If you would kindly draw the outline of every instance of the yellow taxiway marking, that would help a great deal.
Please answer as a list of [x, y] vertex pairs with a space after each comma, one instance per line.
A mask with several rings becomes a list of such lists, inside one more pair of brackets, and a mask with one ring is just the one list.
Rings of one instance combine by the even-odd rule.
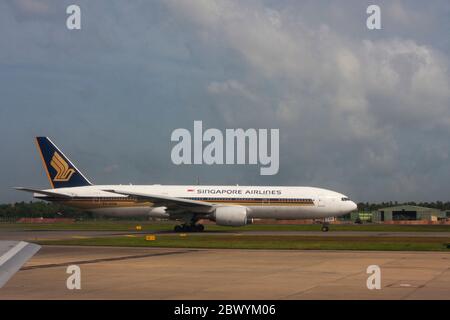
[[87, 239], [90, 237], [82, 236], [73, 236], [70, 238], [79, 239]]
[[137, 237], [134, 235], [125, 235], [125, 237]]

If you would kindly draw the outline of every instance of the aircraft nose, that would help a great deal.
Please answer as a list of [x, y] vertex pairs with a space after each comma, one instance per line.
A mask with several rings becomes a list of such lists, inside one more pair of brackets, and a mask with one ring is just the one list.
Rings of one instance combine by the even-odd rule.
[[357, 204], [355, 202], [351, 201], [349, 201], [350, 212], [351, 211], [355, 211], [357, 208]]

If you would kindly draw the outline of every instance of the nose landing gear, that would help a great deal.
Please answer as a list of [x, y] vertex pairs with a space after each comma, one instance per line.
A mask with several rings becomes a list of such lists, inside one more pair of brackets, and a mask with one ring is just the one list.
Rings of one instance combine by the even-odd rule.
[[328, 232], [329, 230], [329, 221], [328, 223], [325, 219], [321, 219], [319, 220], [314, 220], [314, 223], [319, 224], [320, 222], [321, 226], [321, 231], [324, 232]]
[[322, 220], [322, 224], [321, 229], [322, 232], [328, 232], [329, 230], [329, 224], [326, 220]]

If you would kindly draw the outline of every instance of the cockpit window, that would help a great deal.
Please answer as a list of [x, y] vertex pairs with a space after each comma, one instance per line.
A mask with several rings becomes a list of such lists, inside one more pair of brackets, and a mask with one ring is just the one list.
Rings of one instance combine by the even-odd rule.
[[347, 197], [342, 197], [341, 200], [344, 201], [349, 201], [351, 200]]

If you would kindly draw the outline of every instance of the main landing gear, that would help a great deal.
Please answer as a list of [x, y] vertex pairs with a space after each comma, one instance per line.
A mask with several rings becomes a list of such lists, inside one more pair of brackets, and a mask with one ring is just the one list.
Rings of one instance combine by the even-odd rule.
[[321, 229], [322, 232], [328, 232], [329, 230], [328, 224], [327, 223], [323, 223]]
[[181, 225], [177, 225], [174, 227], [174, 231], [177, 232], [201, 232], [204, 230], [204, 226], [201, 224], [183, 224]]

